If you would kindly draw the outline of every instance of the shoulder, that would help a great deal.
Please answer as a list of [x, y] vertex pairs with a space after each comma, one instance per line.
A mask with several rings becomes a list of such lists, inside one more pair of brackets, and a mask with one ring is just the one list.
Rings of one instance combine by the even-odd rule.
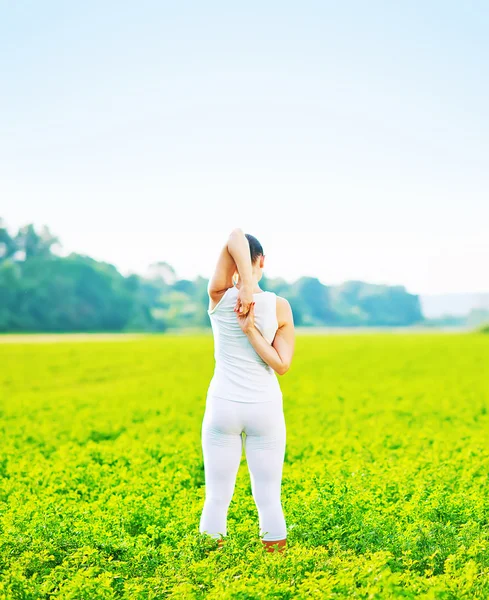
[[293, 316], [292, 309], [289, 302], [286, 298], [276, 295], [276, 302], [277, 318], [279, 326], [280, 327], [287, 323], [293, 324]]

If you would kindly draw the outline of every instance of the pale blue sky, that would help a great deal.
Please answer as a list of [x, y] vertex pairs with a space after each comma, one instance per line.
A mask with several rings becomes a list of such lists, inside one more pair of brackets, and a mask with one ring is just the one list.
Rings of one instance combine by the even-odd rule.
[[301, 275], [314, 275], [330, 285], [349, 279], [404, 285], [414, 293], [489, 291], [489, 117], [489, 36], [489, 5], [485, 1], [261, 2], [83, 2], [10, 0], [0, 4], [0, 214], [12, 229], [28, 222], [49, 226], [61, 239], [65, 252], [75, 250], [115, 264], [123, 272], [144, 271], [151, 262], [167, 259], [181, 277], [210, 276], [217, 254], [231, 229], [238, 226], [260, 238], [266, 252], [266, 274], [292, 280]]

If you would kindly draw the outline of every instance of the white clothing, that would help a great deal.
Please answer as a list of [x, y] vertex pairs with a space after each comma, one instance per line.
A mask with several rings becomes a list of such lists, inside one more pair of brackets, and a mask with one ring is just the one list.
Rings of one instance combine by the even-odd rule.
[[[227, 513], [234, 491], [236, 479], [244, 446], [250, 476], [252, 493], [258, 511], [260, 535], [266, 541], [275, 541], [285, 539], [287, 535], [286, 523], [281, 503], [281, 483], [286, 443], [286, 430], [282, 398], [272, 402], [236, 402], [208, 395], [201, 431], [205, 473], [205, 501], [200, 521], [199, 531], [215, 538], [227, 536]], [[243, 442], [242, 433], [246, 436]]]
[[[239, 288], [233, 287], [226, 290], [219, 302], [213, 309], [208, 309], [214, 338], [215, 370], [208, 389], [209, 395], [239, 402], [270, 402], [281, 398], [282, 394], [276, 373], [257, 353], [240, 326], [234, 309]], [[255, 325], [269, 343], [273, 342], [278, 326], [276, 307], [276, 293], [266, 291], [253, 294], [255, 303]]]

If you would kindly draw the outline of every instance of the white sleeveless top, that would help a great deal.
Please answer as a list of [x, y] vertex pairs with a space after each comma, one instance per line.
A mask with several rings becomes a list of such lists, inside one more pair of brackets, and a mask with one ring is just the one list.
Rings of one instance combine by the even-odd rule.
[[[239, 288], [233, 287], [226, 290], [219, 302], [213, 309], [208, 309], [214, 338], [215, 369], [208, 391], [208, 395], [241, 402], [268, 402], [283, 397], [275, 371], [258, 355], [240, 326], [234, 309]], [[255, 326], [269, 343], [273, 342], [278, 326], [276, 307], [276, 293], [265, 291], [253, 294], [255, 303]]]

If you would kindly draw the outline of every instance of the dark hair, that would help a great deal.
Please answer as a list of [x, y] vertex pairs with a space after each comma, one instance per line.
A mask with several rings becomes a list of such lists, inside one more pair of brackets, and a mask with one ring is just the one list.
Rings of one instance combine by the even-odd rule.
[[248, 240], [250, 248], [251, 260], [253, 265], [259, 256], [264, 256], [263, 248], [259, 241], [255, 237], [250, 234], [245, 234], [245, 236]]

